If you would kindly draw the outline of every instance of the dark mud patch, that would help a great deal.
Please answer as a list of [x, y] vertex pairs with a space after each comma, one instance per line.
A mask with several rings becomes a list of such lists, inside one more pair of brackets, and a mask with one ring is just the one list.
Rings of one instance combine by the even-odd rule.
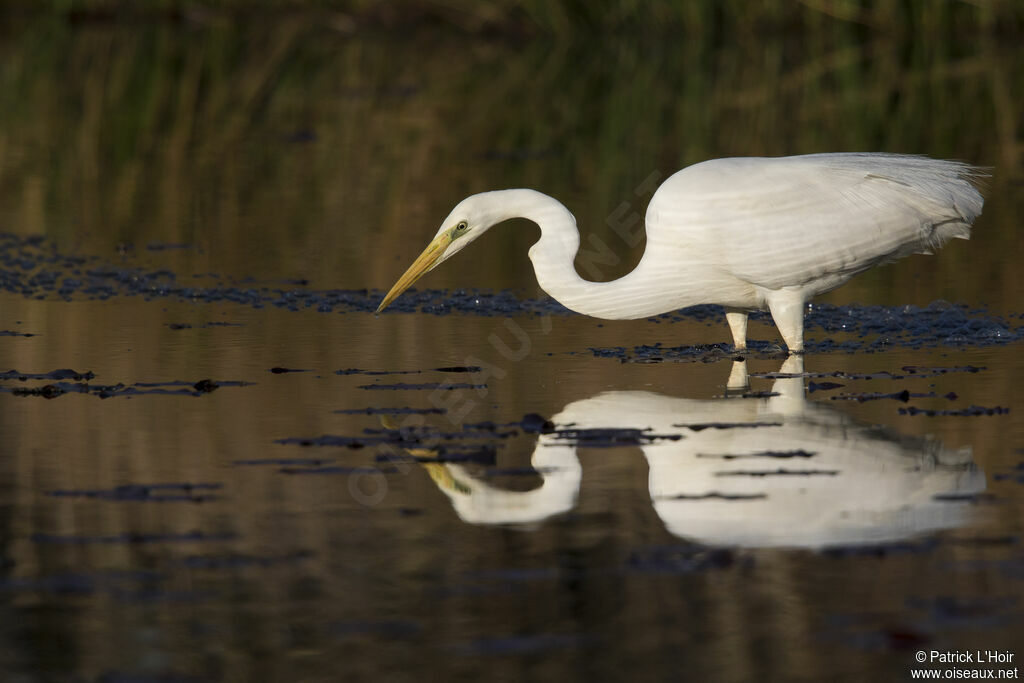
[[33, 333], [27, 333], [19, 332], [8, 330], [0, 330], [0, 337], [10, 336], [11, 337], [32, 337], [37, 336]]
[[720, 398], [729, 399], [765, 399], [781, 395], [777, 392], [768, 390], [753, 391], [743, 390], [733, 390], [727, 389], [725, 394]]
[[448, 383], [428, 382], [426, 383], [406, 383], [378, 384], [358, 385], [358, 388], [366, 390], [422, 391], [436, 390], [447, 391], [465, 389], [469, 389], [486, 390], [487, 384], [455, 383]]
[[303, 373], [311, 371], [308, 369], [295, 369], [276, 366], [269, 369], [268, 371], [273, 374]]
[[[211, 273], [191, 277], [213, 281], [205, 286], [189, 286], [172, 270], [125, 266], [96, 257], [60, 254], [52, 242], [40, 236], [26, 237], [0, 234], [0, 289], [30, 298], [60, 298], [66, 300], [104, 300], [116, 297], [142, 297], [146, 299], [168, 299], [195, 304], [230, 303], [257, 308], [274, 307], [291, 311], [311, 310], [323, 313], [373, 313], [383, 297], [383, 289], [319, 290], [309, 288], [306, 279], [283, 281], [280, 286], [268, 286], [249, 279], [238, 281]], [[895, 307], [815, 304], [805, 316], [806, 328], [839, 333], [855, 339], [811, 339], [805, 349], [811, 353], [875, 351], [895, 346], [924, 347], [962, 347], [1012, 343], [1024, 337], [1024, 327], [1011, 318], [991, 314], [987, 310], [937, 301], [925, 307], [907, 306]], [[383, 315], [410, 313], [510, 316], [575, 315], [551, 298], [520, 298], [510, 291], [457, 290], [411, 290], [392, 303]], [[633, 362], [661, 362], [675, 360], [712, 360], [734, 354], [729, 345], [709, 347], [645, 348], [627, 356], [622, 348], [620, 358]], [[649, 318], [650, 323], [698, 322], [724, 325], [722, 306], [701, 305]], [[783, 349], [776, 343], [752, 341], [748, 352], [776, 354]], [[186, 244], [155, 244], [151, 252], [195, 248]], [[752, 319], [772, 323], [766, 313], [753, 313]], [[121, 256], [130, 261], [135, 251], [126, 245]]]
[[842, 393], [830, 397], [830, 400], [844, 400], [860, 402], [860, 403], [877, 400], [890, 399], [907, 403], [913, 398], [936, 398], [935, 392], [921, 393], [913, 393], [905, 389], [901, 391], [885, 393], [877, 392]]
[[444, 415], [448, 410], [441, 408], [416, 408], [404, 407], [388, 408], [366, 407], [367, 408], [343, 409], [332, 411], [337, 414], [366, 415], [376, 416], [381, 415]]
[[988, 368], [981, 366], [977, 366], [968, 365], [964, 366], [943, 367], [941, 366], [902, 366], [901, 370], [908, 375], [912, 375], [920, 377], [928, 377], [952, 373], [977, 373]]
[[[9, 390], [11, 394], [17, 396], [38, 396], [47, 399], [52, 399], [69, 392], [67, 387], [57, 385], [50, 384], [39, 387], [28, 388], [16, 387]], [[78, 387], [72, 386], [72, 390]]]
[[145, 248], [149, 251], [177, 251], [198, 249], [197, 245], [190, 243], [176, 243], [152, 242], [147, 244]]
[[354, 449], [360, 449], [380, 444], [393, 442], [377, 437], [356, 437], [337, 435], [323, 435], [318, 437], [291, 437], [275, 440], [275, 443], [285, 445], [297, 445], [305, 447], [317, 446], [322, 447], [334, 447]]
[[554, 423], [537, 413], [527, 413], [521, 420], [503, 423], [497, 423], [490, 421], [484, 421], [476, 423], [467, 423], [463, 425], [463, 429], [499, 433], [506, 433], [513, 436], [517, 430], [531, 434], [552, 433], [556, 431]]
[[715, 491], [699, 494], [682, 494], [655, 496], [654, 500], [703, 501], [710, 501], [714, 500], [723, 501], [743, 501], [764, 500], [768, 498], [768, 495], [764, 493], [740, 494], [728, 494]]
[[707, 423], [672, 424], [673, 427], [690, 429], [692, 431], [699, 432], [708, 429], [724, 430], [725, 429], [746, 429], [776, 427], [780, 427], [784, 424], [780, 422], [748, 422], [738, 423], [716, 422], [710, 422]]
[[970, 417], [1004, 415], [1009, 414], [1010, 410], [1009, 408], [999, 406], [991, 407], [987, 407], [973, 405], [962, 409], [924, 409], [915, 407], [899, 408], [898, 410], [899, 414], [913, 416], [922, 415], [930, 417], [941, 416], [947, 416]]
[[762, 458], [773, 459], [809, 458], [814, 456], [818, 453], [799, 449], [794, 450], [782, 451], [762, 451], [740, 454], [712, 454], [698, 453], [696, 457], [701, 458], [710, 458], [726, 460], [745, 459], [758, 459]]
[[840, 470], [810, 469], [801, 469], [797, 470], [791, 469], [780, 468], [772, 470], [731, 470], [714, 472], [714, 476], [719, 477], [750, 477], [754, 478], [777, 477], [799, 477], [836, 476], [840, 474]]
[[16, 380], [24, 382], [30, 380], [72, 380], [77, 382], [88, 381], [96, 377], [92, 371], [80, 372], [70, 369], [59, 369], [43, 373], [26, 373], [15, 370], [10, 370], [0, 373], [0, 380]]
[[600, 428], [578, 429], [558, 429], [552, 432], [556, 440], [569, 442], [584, 448], [607, 448], [625, 446], [641, 446], [660, 441], [675, 441], [683, 438], [681, 434], [657, 434], [645, 429], [629, 428]]
[[245, 459], [232, 461], [232, 464], [238, 466], [250, 466], [297, 467], [301, 466], [312, 467], [319, 467], [335, 462], [331, 459], [309, 458], [262, 458], [260, 459]]
[[243, 387], [252, 384], [247, 382], [204, 379], [194, 382], [180, 380], [165, 382], [140, 382], [129, 385], [121, 384], [94, 384], [90, 381], [96, 377], [91, 371], [82, 373], [65, 369], [52, 371], [48, 373], [23, 373], [13, 370], [0, 374], [0, 380], [9, 379], [20, 381], [54, 379], [61, 380], [66, 379], [75, 381], [58, 381], [35, 387], [20, 387], [0, 386], [0, 391], [23, 397], [39, 397], [50, 399], [66, 394], [90, 394], [103, 399], [115, 397], [130, 397], [146, 395], [187, 395], [197, 397], [210, 393], [221, 387]]
[[828, 391], [843, 387], [845, 385], [841, 383], [831, 382], [825, 382], [817, 383], [812, 381], [808, 383], [808, 393], [814, 393], [818, 391]]
[[371, 370], [355, 368], [341, 369], [334, 371], [334, 374], [343, 376], [348, 375], [398, 375], [421, 374], [424, 370]]
[[398, 370], [374, 370], [354, 368], [335, 370], [336, 375], [352, 375], [356, 374], [376, 376], [381, 375], [400, 375], [421, 374], [429, 372], [456, 373], [470, 373], [481, 372], [482, 368], [478, 366], [451, 366], [428, 369]]
[[[622, 346], [612, 347], [589, 347], [588, 351], [595, 357], [616, 359], [623, 363], [633, 363], [644, 364], [670, 362], [701, 362], [708, 363], [737, 358], [737, 352], [731, 345], [721, 344], [701, 344], [672, 347], [664, 347], [659, 343], [651, 345], [638, 345], [628, 349]], [[776, 346], [775, 351], [780, 354], [783, 348]]]
[[[260, 309], [271, 306], [290, 311], [311, 310], [323, 313], [374, 312], [385, 292], [381, 290], [317, 290], [308, 288], [308, 281], [303, 279], [281, 281], [278, 286], [269, 286], [251, 279], [235, 280], [210, 273], [186, 277], [165, 268], [156, 270], [110, 262], [97, 256], [71, 256], [58, 252], [54, 244], [42, 237], [23, 237], [6, 234], [0, 236], [0, 289], [31, 298], [60, 298], [66, 300], [105, 300], [118, 297], [142, 297], [148, 300], [165, 299], [196, 304], [231, 303]], [[550, 299], [520, 299], [509, 291], [489, 292], [474, 290], [410, 290], [392, 304], [384, 314], [418, 312], [440, 315], [456, 313], [490, 316], [567, 314], [568, 310]], [[126, 245], [121, 251], [124, 258], [131, 262], [135, 251]], [[202, 287], [184, 284], [187, 279], [207, 281]], [[158, 248], [149, 251], [166, 251], [170, 249]]]
[[492, 440], [497, 439], [506, 439], [517, 435], [516, 431], [505, 426], [492, 423], [478, 423], [472, 425], [468, 424], [458, 431], [444, 431], [428, 425], [416, 425], [404, 426], [394, 429], [385, 428], [381, 429], [363, 429], [364, 434], [379, 436], [391, 443], [401, 443], [430, 444], [445, 441], [472, 439]]
[[242, 323], [218, 322], [207, 322], [195, 325], [189, 323], [167, 323], [166, 326], [172, 330], [199, 329], [204, 329], [218, 327], [242, 327]]
[[937, 494], [932, 496], [933, 500], [940, 502], [958, 503], [962, 502], [974, 504], [989, 503], [995, 503], [1001, 500], [994, 495], [989, 493], [948, 493], [946, 494]]
[[1017, 465], [1007, 470], [994, 473], [993, 478], [996, 481], [1008, 481], [1020, 484], [1024, 484], [1024, 463], [1018, 463]]
[[59, 489], [46, 492], [48, 496], [63, 498], [77, 498], [121, 502], [184, 502], [201, 503], [219, 499], [218, 495], [208, 492], [222, 490], [223, 484], [219, 483], [155, 483], [153, 484], [127, 484], [108, 489]]

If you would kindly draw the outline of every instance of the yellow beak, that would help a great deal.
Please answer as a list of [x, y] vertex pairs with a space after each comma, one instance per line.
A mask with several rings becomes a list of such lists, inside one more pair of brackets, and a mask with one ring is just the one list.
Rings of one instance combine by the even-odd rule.
[[451, 234], [447, 231], [436, 237], [425, 249], [393, 286], [376, 309], [376, 313], [380, 313], [395, 299], [437, 264], [439, 260], [452, 241]]

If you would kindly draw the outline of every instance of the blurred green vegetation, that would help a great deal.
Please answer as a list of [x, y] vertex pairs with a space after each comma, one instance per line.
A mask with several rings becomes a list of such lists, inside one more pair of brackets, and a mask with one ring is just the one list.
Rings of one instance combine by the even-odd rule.
[[[633, 192], [653, 172], [661, 177], [701, 159], [735, 155], [775, 155], [844, 150], [911, 152], [966, 160], [995, 167], [985, 214], [971, 245], [954, 244], [918, 273], [919, 260], [866, 274], [841, 297], [904, 301], [1001, 296], [1024, 283], [1006, 255], [1022, 208], [1012, 189], [1023, 175], [1024, 58], [1012, 35], [1019, 23], [1019, 4], [994, 2], [610, 3], [597, 10], [587, 3], [497, 2], [267, 2], [262, 10], [242, 11], [242, 2], [163, 2], [142, 5], [94, 0], [52, 2], [50, 10], [17, 11], [15, 3], [1, 3], [11, 18], [0, 27], [0, 231], [44, 233], [84, 250], [112, 252], [118, 243], [183, 242], [198, 244], [202, 251], [185, 255], [188, 267], [243, 276], [302, 276], [321, 287], [386, 287], [420, 248], [455, 202], [470, 192], [513, 186], [532, 186], [559, 198], [575, 213], [583, 231], [603, 240], [625, 258], [600, 274], [609, 278], [628, 270], [643, 251], [625, 247], [609, 225], [617, 208], [642, 215], [649, 196]], [[534, 286], [526, 254], [533, 228], [495, 230], [475, 248], [479, 256], [437, 272], [427, 286]], [[168, 21], [131, 21], [145, 10]]]
[[239, 16], [273, 12], [279, 14], [340, 13], [359, 25], [406, 25], [432, 22], [470, 31], [546, 33], [562, 36], [595, 31], [661, 31], [697, 34], [720, 30], [757, 32], [785, 30], [819, 30], [829, 24], [844, 23], [857, 30], [885, 30], [957, 36], [971, 30], [1017, 31], [1024, 20], [1024, 7], [1013, 0], [775, 0], [605, 0], [599, 3], [576, 0], [317, 0], [146, 0], [54, 0], [46, 1], [4, 0], [0, 6], [24, 11], [53, 12], [79, 19], [139, 17], [202, 18], [218, 13]]

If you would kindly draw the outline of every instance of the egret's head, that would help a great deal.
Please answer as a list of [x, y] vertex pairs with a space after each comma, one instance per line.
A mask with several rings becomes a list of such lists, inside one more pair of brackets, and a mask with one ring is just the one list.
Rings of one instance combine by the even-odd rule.
[[433, 239], [419, 256], [394, 285], [377, 308], [378, 314], [382, 310], [426, 273], [464, 248], [500, 220], [489, 208], [493, 207], [493, 201], [488, 201], [487, 196], [493, 192], [468, 197], [458, 204], [444, 221]]

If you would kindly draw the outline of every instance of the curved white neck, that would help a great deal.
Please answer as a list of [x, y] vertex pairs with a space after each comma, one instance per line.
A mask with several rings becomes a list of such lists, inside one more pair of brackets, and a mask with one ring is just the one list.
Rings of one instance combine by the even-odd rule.
[[658, 274], [650, 272], [643, 259], [633, 271], [621, 278], [608, 282], [594, 282], [583, 279], [575, 270], [574, 261], [580, 245], [580, 236], [575, 219], [565, 206], [550, 196], [530, 189], [514, 189], [486, 193], [494, 196], [495, 205], [502, 208], [493, 217], [495, 223], [520, 216], [535, 223], [541, 228], [541, 238], [529, 251], [539, 286], [566, 307], [581, 314], [606, 319], [632, 319], [646, 317], [665, 311], [665, 302], [657, 296], [658, 288], [652, 285]]

